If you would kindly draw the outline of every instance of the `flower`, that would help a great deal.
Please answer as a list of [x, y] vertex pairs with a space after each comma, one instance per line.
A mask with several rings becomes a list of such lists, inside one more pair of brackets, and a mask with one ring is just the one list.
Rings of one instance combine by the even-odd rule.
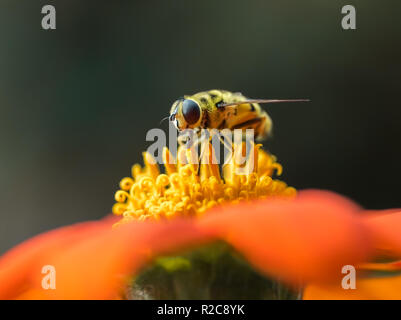
[[[273, 157], [254, 146], [253, 153], [258, 163], [249, 175], [242, 177], [235, 176], [235, 159], [225, 167], [221, 178], [216, 166], [201, 161], [199, 175], [196, 165], [184, 163], [181, 148], [177, 166], [166, 165], [166, 174], [161, 174], [145, 153], [145, 169], [133, 166], [133, 178], [126, 178], [121, 181], [121, 191], [116, 193], [117, 204], [112, 211], [123, 216], [118, 223], [115, 216], [94, 222], [88, 222], [53, 230], [30, 239], [12, 249], [0, 258], [0, 299], [112, 299], [121, 297], [131, 275], [138, 274], [156, 258], [160, 256], [179, 254], [185, 250], [203, 246], [219, 240], [229, 244], [263, 275], [281, 280], [290, 285], [303, 284], [306, 288], [303, 296], [308, 299], [341, 297], [348, 298], [347, 293], [339, 294], [342, 274], [340, 269], [345, 265], [357, 266], [357, 272], [377, 270], [393, 272], [399, 269], [400, 263], [384, 264], [374, 263], [375, 259], [384, 255], [393, 259], [401, 259], [401, 211], [366, 212], [353, 202], [332, 192], [313, 190], [295, 192], [293, 188], [270, 177], [274, 170], [281, 171], [281, 167]], [[362, 272], [358, 281], [358, 297], [377, 298], [392, 296], [395, 292], [389, 284], [400, 290], [399, 276], [392, 276], [385, 279], [375, 278], [365, 278]], [[56, 271], [56, 289], [44, 290], [42, 268], [47, 265], [53, 266]], [[166, 149], [164, 153], [165, 160], [171, 156]], [[377, 294], [369, 296], [368, 291]]]

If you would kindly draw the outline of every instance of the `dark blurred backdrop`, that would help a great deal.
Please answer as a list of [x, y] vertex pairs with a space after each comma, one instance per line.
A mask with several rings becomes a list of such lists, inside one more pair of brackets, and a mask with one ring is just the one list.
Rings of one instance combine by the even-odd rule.
[[[165, 1], [69, 1], [1, 0], [0, 8], [0, 253], [38, 232], [78, 221], [99, 218], [110, 212], [119, 179], [130, 174], [130, 165], [141, 160], [141, 152], [150, 144], [145, 141], [146, 130], [159, 126], [160, 119], [167, 115], [171, 104], [177, 97], [206, 89], [219, 88], [242, 92], [248, 96], [258, 98], [312, 98], [312, 103], [265, 106], [275, 124], [274, 138], [264, 144], [284, 166], [283, 180], [298, 188], [320, 188], [333, 190], [351, 197], [367, 208], [401, 207], [400, 187], [401, 173], [401, 110], [400, 106], [401, 44], [400, 1], [353, 0], [263, 1]], [[357, 9], [357, 30], [344, 31], [341, 27], [341, 6], [352, 3]], [[52, 3], [57, 9], [57, 30], [47, 31], [41, 29], [41, 7]]]

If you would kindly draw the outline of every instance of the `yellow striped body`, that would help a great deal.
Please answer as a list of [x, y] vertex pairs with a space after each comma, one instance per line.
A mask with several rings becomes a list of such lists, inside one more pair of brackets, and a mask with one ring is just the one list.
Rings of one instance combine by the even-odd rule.
[[[170, 113], [170, 120], [174, 122], [178, 130], [183, 130], [188, 128], [195, 129], [217, 129], [219, 130], [228, 129], [232, 130], [237, 129], [255, 129], [255, 138], [261, 139], [265, 137], [272, 131], [272, 123], [271, 119], [265, 111], [263, 111], [258, 103], [247, 103], [224, 107], [221, 105], [250, 100], [241, 94], [223, 90], [210, 90], [208, 91], [200, 92], [193, 95], [187, 95], [175, 102], [172, 107]], [[190, 100], [195, 102], [200, 108], [199, 118], [196, 122], [189, 124], [184, 117], [183, 104], [184, 100]]]

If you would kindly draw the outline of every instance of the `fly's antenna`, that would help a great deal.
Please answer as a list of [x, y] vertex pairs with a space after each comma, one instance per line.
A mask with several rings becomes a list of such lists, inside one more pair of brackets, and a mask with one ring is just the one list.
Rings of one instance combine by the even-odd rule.
[[218, 106], [221, 107], [223, 107], [234, 106], [243, 104], [254, 103], [266, 104], [271, 103], [275, 103], [294, 102], [308, 102], [311, 100], [309, 99], [249, 99], [247, 100], [238, 102], [222, 104]]
[[165, 117], [160, 121], [159, 125], [164, 121], [170, 118], [169, 117], [168, 115], [167, 117]]

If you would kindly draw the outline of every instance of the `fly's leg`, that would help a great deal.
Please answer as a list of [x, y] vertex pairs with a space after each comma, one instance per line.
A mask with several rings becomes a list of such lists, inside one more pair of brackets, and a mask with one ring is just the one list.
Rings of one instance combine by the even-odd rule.
[[195, 137], [199, 137], [199, 131], [196, 127], [195, 129], [185, 129], [184, 131], [180, 132], [177, 138], [177, 139], [179, 146], [184, 146], [188, 148], [191, 148], [192, 144], [194, 143]]
[[224, 161], [223, 166], [230, 162], [232, 158], [233, 154], [233, 138], [232, 131], [230, 130], [221, 130], [219, 136], [220, 141], [223, 146], [224, 154], [225, 156], [226, 154], [226, 150], [228, 153], [228, 157], [224, 156]]
[[209, 143], [212, 138], [212, 135], [211, 135], [209, 130], [206, 129], [199, 134], [200, 137], [197, 142], [197, 147], [200, 146], [200, 151], [201, 151], [199, 159], [200, 162], [203, 158], [204, 154], [206, 150], [209, 146]]
[[177, 138], [177, 139], [179, 146], [185, 146], [187, 143], [190, 137], [188, 136], [190, 135], [179, 135]]

